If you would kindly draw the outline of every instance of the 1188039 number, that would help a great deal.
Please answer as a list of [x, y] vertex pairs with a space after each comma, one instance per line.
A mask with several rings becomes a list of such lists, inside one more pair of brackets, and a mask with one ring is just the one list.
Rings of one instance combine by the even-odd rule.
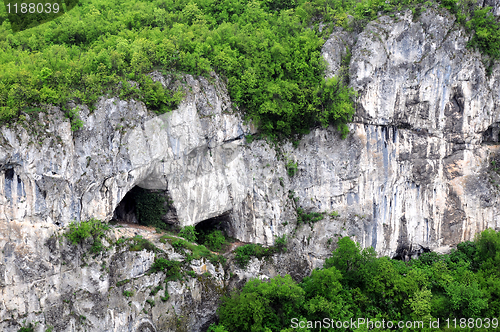
[[59, 4], [57, 3], [20, 3], [22, 4], [14, 3], [12, 4], [7, 2], [6, 6], [8, 14], [32, 14], [39, 13], [37, 14], [47, 13], [45, 14], [54, 13], [58, 13], [60, 9]]

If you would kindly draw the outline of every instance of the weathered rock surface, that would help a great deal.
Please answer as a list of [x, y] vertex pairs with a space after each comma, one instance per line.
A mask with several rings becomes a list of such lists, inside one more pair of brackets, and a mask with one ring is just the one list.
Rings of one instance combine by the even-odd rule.
[[[401, 13], [394, 18], [382, 17], [371, 23], [358, 35], [337, 31], [324, 46], [323, 53], [329, 64], [328, 77], [336, 74], [347, 46], [351, 48], [350, 84], [358, 93], [357, 110], [350, 134], [344, 141], [334, 129], [315, 129], [303, 138], [296, 150], [288, 142], [278, 150], [260, 139], [248, 144], [243, 137], [252, 131], [234, 111], [224, 85], [216, 76], [212, 81], [186, 76], [186, 83], [192, 89], [177, 110], [161, 116], [153, 116], [138, 102], [103, 98], [92, 113], [82, 106], [83, 129], [72, 133], [68, 122], [56, 107], [20, 125], [0, 128], [0, 273], [0, 330], [16, 332], [21, 320], [42, 321], [58, 316], [65, 325], [56, 331], [79, 331], [79, 314], [87, 317], [87, 331], [139, 331], [140, 324], [176, 329], [167, 324], [166, 307], [154, 307], [151, 314], [141, 314], [147, 292], [140, 291], [130, 307], [119, 293], [108, 289], [117, 280], [106, 274], [100, 279], [99, 266], [80, 267], [80, 254], [49, 248], [47, 240], [54, 232], [71, 221], [92, 218], [109, 220], [120, 201], [136, 185], [149, 189], [168, 189], [181, 225], [192, 225], [224, 213], [230, 216], [227, 231], [240, 241], [272, 244], [275, 236], [294, 234], [289, 243], [289, 254], [276, 256], [271, 262], [253, 261], [246, 271], [232, 267], [238, 277], [228, 285], [236, 286], [250, 276], [270, 277], [286, 272], [299, 279], [321, 264], [333, 248], [330, 239], [349, 234], [364, 247], [373, 246], [380, 255], [402, 256], [422, 248], [443, 251], [488, 227], [499, 229], [499, 192], [494, 182], [499, 178], [490, 162], [498, 157], [500, 102], [500, 65], [496, 64], [491, 75], [487, 76], [480, 54], [465, 47], [469, 37], [446, 11], [430, 9], [414, 20], [410, 12]], [[213, 318], [214, 303], [199, 301], [203, 286], [194, 281], [189, 292], [181, 285], [175, 290], [177, 307], [188, 317], [206, 317], [184, 324], [189, 331], [197, 331]], [[124, 261], [125, 271], [141, 277], [129, 285], [141, 290], [157, 282], [158, 276], [142, 276], [152, 263], [148, 252], [119, 260], [115, 258], [102, 258], [103, 262]], [[296, 225], [296, 209], [299, 205], [306, 211], [339, 212], [339, 217], [326, 216], [312, 227]], [[78, 309], [59, 303], [76, 291]], [[286, 165], [290, 160], [298, 164], [297, 174], [289, 177]], [[155, 73], [153, 79], [169, 81]]]

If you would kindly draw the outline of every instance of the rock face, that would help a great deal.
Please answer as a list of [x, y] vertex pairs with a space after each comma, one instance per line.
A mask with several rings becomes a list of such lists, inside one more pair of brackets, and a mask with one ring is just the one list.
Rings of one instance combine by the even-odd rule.
[[[50, 317], [62, 317], [67, 324], [56, 331], [80, 331], [73, 309], [54, 303], [75, 292], [80, 306], [74, 312], [89, 317], [88, 331], [155, 331], [158, 326], [174, 331], [159, 315], [163, 307], [141, 314], [146, 297], [144, 288], [155, 283], [154, 277], [142, 275], [152, 263], [150, 254], [142, 252], [124, 264], [140, 277], [133, 285], [139, 287], [137, 305], [128, 306], [122, 295], [108, 289], [115, 279], [105, 272], [100, 280], [97, 267], [81, 268], [78, 253], [64, 253], [65, 247], [50, 249], [50, 235], [73, 220], [99, 219], [110, 220], [116, 207], [134, 186], [169, 191], [180, 225], [193, 225], [215, 216], [230, 215], [226, 231], [241, 241], [273, 244], [275, 236], [290, 234], [289, 254], [274, 257], [271, 264], [254, 260], [246, 271], [234, 269], [239, 277], [224, 286], [232, 287], [252, 276], [271, 277], [280, 273], [291, 273], [297, 280], [322, 263], [334, 247], [331, 240], [339, 235], [352, 237], [364, 247], [373, 246], [379, 254], [404, 257], [425, 249], [444, 251], [488, 227], [499, 229], [499, 192], [496, 185], [500, 114], [500, 65], [496, 64], [488, 77], [479, 53], [465, 47], [469, 37], [447, 12], [430, 9], [414, 19], [409, 11], [392, 18], [382, 17], [371, 23], [358, 35], [337, 30], [323, 47], [323, 55], [329, 63], [328, 77], [336, 74], [347, 47], [351, 50], [350, 84], [358, 92], [357, 109], [350, 135], [343, 141], [333, 128], [315, 129], [303, 138], [296, 149], [288, 142], [277, 149], [262, 140], [246, 141], [244, 137], [253, 131], [235, 111], [222, 81], [214, 75], [213, 80], [185, 76], [187, 96], [176, 111], [160, 116], [150, 115], [142, 103], [114, 98], [101, 100], [92, 113], [82, 106], [80, 113], [85, 126], [74, 134], [60, 110], [53, 108], [46, 113], [32, 114], [29, 120], [0, 130], [0, 298], [7, 299], [0, 303], [0, 331], [17, 331], [22, 320], [41, 321]], [[198, 331], [214, 318], [214, 302], [193, 302], [175, 314], [206, 318], [185, 322], [188, 331]], [[339, 212], [312, 225], [296, 225], [298, 206], [309, 212]], [[189, 292], [179, 289], [179, 303], [189, 298], [198, 299], [203, 285], [193, 283]], [[168, 85], [168, 79], [153, 72], [152, 78]], [[59, 261], [64, 254], [72, 266], [65, 267]], [[102, 260], [109, 263], [117, 257], [112, 255]], [[288, 165], [297, 164], [296, 175]]]

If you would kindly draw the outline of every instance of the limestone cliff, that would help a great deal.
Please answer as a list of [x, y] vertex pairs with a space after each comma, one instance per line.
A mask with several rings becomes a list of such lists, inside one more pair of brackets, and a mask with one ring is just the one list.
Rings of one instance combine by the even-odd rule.
[[[277, 149], [263, 140], [246, 141], [245, 136], [253, 133], [252, 126], [245, 124], [229, 98], [223, 81], [214, 74], [211, 80], [184, 75], [187, 96], [176, 111], [160, 116], [151, 115], [140, 102], [102, 98], [93, 112], [80, 106], [84, 128], [72, 133], [69, 122], [57, 108], [32, 116], [26, 121], [0, 130], [0, 331], [16, 331], [24, 319], [53, 325], [60, 320], [57, 331], [179, 331], [176, 321], [189, 331], [199, 331], [214, 319], [217, 287], [232, 287], [253, 276], [271, 277], [279, 273], [291, 273], [298, 279], [323, 262], [333, 248], [328, 239], [348, 235], [365, 246], [373, 246], [380, 255], [402, 256], [426, 249], [444, 251], [488, 227], [498, 229], [499, 200], [498, 175], [492, 162], [498, 159], [500, 111], [500, 67], [497, 63], [488, 77], [479, 53], [465, 47], [470, 37], [446, 11], [428, 10], [415, 20], [409, 11], [372, 22], [359, 34], [335, 31], [322, 49], [329, 66], [328, 76], [336, 73], [348, 48], [352, 55], [349, 68], [350, 84], [358, 93], [356, 116], [344, 141], [333, 128], [315, 128], [299, 142], [297, 149], [289, 142]], [[289, 253], [273, 257], [273, 264], [254, 260], [246, 272], [233, 267], [237, 277], [227, 279], [212, 266], [213, 287], [204, 285], [202, 277], [173, 285], [171, 301], [150, 309], [146, 304], [148, 287], [157, 284], [162, 274], [145, 275], [153, 260], [147, 251], [131, 253], [113, 247], [104, 257], [93, 258], [82, 267], [83, 250], [50, 239], [72, 220], [100, 219], [110, 220], [122, 199], [134, 187], [168, 190], [180, 226], [193, 225], [215, 216], [227, 216], [227, 232], [240, 241], [272, 244], [275, 236], [290, 234]], [[340, 213], [338, 217], [327, 216], [313, 227], [295, 225], [297, 206], [309, 211]], [[129, 301], [111, 287], [120, 274], [132, 280], [137, 294]], [[299, 168], [294, 176], [288, 175], [287, 162], [296, 162]], [[169, 86], [171, 79], [153, 72], [152, 77]], [[100, 271], [102, 263], [113, 268]]]

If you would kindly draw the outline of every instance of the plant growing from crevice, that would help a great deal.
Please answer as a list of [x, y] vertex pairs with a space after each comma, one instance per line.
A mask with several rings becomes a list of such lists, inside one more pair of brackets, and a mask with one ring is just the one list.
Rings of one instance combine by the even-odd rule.
[[73, 245], [82, 244], [86, 239], [93, 238], [93, 243], [91, 249], [92, 253], [98, 253], [105, 249], [101, 239], [105, 237], [105, 232], [109, 230], [109, 226], [103, 222], [99, 220], [93, 218], [87, 221], [77, 222], [75, 221], [71, 222], [65, 235], [70, 241]]
[[80, 117], [79, 110], [80, 112], [79, 106], [78, 106], [74, 108], [66, 111], [65, 115], [70, 121], [71, 129], [72, 131], [76, 131], [82, 128], [83, 126], [83, 122]]
[[31, 323], [29, 323], [25, 326], [20, 328], [17, 332], [34, 332], [34, 330], [35, 326]]
[[296, 175], [298, 167], [298, 163], [293, 161], [294, 160], [288, 160], [286, 165], [287, 175], [288, 173], [289, 177], [292, 177]]
[[243, 268], [246, 268], [252, 256], [259, 259], [272, 256], [274, 254], [282, 252], [286, 252], [287, 248], [286, 247], [287, 240], [286, 239], [286, 234], [281, 237], [277, 237], [275, 241], [275, 245], [268, 247], [264, 247], [260, 244], [247, 244], [239, 247], [235, 249], [235, 259], [238, 265]]
[[123, 290], [123, 295], [126, 297], [131, 297], [135, 294], [134, 293], [133, 291], [129, 291], [125, 290], [124, 292]]

